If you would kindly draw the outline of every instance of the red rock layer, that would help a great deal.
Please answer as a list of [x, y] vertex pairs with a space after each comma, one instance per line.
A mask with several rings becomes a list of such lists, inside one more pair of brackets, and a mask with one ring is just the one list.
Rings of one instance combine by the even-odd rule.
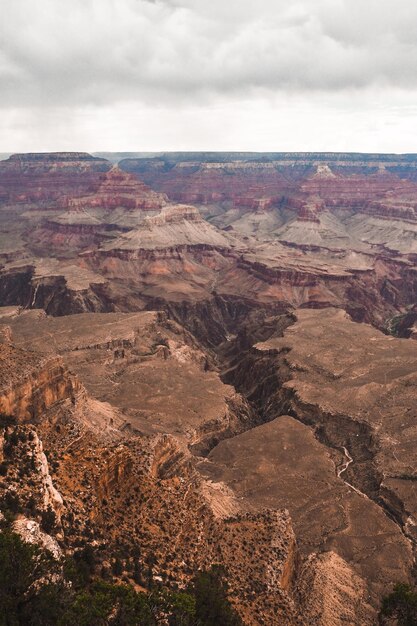
[[65, 195], [83, 194], [98, 188], [101, 176], [111, 168], [111, 164], [104, 159], [97, 158], [85, 153], [51, 153], [47, 154], [19, 154], [13, 155], [6, 160], [0, 162], [0, 202], [5, 202], [11, 204], [36, 204], [43, 207]]
[[296, 163], [280, 161], [264, 162], [177, 162], [168, 166], [164, 161], [155, 159], [126, 159], [119, 164], [122, 169], [135, 173], [154, 189], [164, 192], [170, 199], [181, 202], [206, 204], [220, 202], [232, 202], [233, 206], [255, 209], [266, 209], [272, 206], [282, 206], [298, 210], [300, 219], [317, 221], [316, 213], [322, 210], [343, 208], [356, 211], [360, 210], [373, 215], [417, 220], [416, 202], [417, 184], [412, 180], [413, 176], [405, 177], [403, 169], [396, 174], [395, 163], [384, 164], [360, 162], [346, 166], [318, 163], [317, 159], [309, 161], [307, 157], [305, 161]]
[[270, 204], [271, 198], [277, 203], [291, 188], [295, 172], [291, 172], [289, 176], [283, 174], [272, 164], [220, 163], [179, 163], [169, 169], [165, 168], [163, 162], [151, 160], [144, 166], [137, 167], [134, 159], [121, 162], [121, 167], [127, 171], [135, 172], [138, 176], [154, 189], [166, 193], [172, 200], [187, 203], [204, 203], [228, 201], [232, 200], [237, 205], [256, 209], [265, 197]]
[[102, 208], [107, 209], [124, 208], [130, 210], [138, 209], [147, 210], [159, 210], [167, 201], [165, 194], [154, 192], [134, 175], [124, 172], [117, 167], [114, 167], [101, 177], [100, 183], [96, 192], [90, 195], [80, 196], [73, 195], [64, 199], [63, 205], [74, 209], [91, 208]]

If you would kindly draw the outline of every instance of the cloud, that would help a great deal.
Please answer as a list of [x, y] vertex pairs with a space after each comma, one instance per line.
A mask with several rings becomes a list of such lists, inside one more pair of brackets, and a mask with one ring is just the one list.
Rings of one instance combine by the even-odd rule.
[[2, 19], [0, 35], [0, 106], [36, 104], [117, 102], [137, 100], [149, 102], [163, 98], [186, 100], [214, 95], [238, 96], [260, 90], [275, 93], [285, 91], [337, 91], [343, 89], [360, 89], [375, 85], [398, 86], [407, 89], [417, 87], [417, 39], [414, 32], [417, 21], [417, 7], [413, 1], [363, 0], [227, 0], [166, 0], [73, 0], [70, 5], [64, 0], [0, 0]]
[[[309, 100], [320, 97], [324, 107], [331, 107], [340, 94], [348, 104], [360, 94], [358, 107], [367, 108], [376, 100], [391, 101], [395, 91], [408, 92], [412, 99], [417, 88], [417, 4], [411, 0], [229, 0], [73, 0], [69, 3], [65, 0], [0, 0], [0, 107], [12, 122], [18, 137], [30, 132], [29, 118], [34, 126], [34, 133], [43, 132], [48, 116], [57, 124], [77, 125], [87, 111], [122, 110], [185, 112], [194, 108], [206, 116], [217, 107], [234, 107], [251, 102], [260, 115], [274, 102], [280, 102], [280, 110], [287, 112], [288, 99]], [[339, 114], [343, 107], [338, 99]]]

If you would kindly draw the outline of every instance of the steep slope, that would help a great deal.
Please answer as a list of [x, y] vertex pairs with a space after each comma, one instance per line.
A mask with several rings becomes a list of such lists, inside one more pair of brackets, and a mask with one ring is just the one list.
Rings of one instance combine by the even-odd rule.
[[133, 250], [171, 248], [187, 245], [206, 245], [218, 247], [233, 247], [236, 241], [233, 237], [218, 230], [203, 220], [198, 211], [195, 207], [183, 205], [170, 205], [162, 209], [156, 216], [145, 218], [139, 228], [131, 230], [114, 241], [103, 247], [104, 250], [118, 249], [123, 250]]
[[[93, 574], [151, 589], [155, 585], [187, 587], [195, 572], [219, 563], [227, 572], [231, 600], [247, 624], [321, 625], [374, 624], [380, 600], [398, 580], [413, 581], [417, 520], [415, 501], [416, 394], [415, 303], [417, 299], [416, 238], [416, 155], [273, 154], [169, 155], [123, 162], [120, 167], [76, 153], [16, 156], [0, 164], [0, 260], [0, 316], [0, 413], [11, 413], [11, 419], [0, 418], [0, 508], [24, 537], [65, 554], [94, 553]], [[56, 520], [47, 508], [54, 499]]]
[[[194, 442], [188, 433], [186, 405], [181, 408], [182, 418], [175, 436], [166, 434], [171, 415], [162, 416], [161, 409], [166, 400], [153, 406], [154, 434], [146, 436], [123, 424], [121, 402], [113, 400], [113, 408], [82, 392], [75, 398], [68, 387], [47, 406], [30, 399], [31, 411], [7, 407], [21, 425], [9, 421], [1, 427], [0, 461], [8, 479], [0, 481], [0, 508], [15, 519], [12, 526], [27, 541], [38, 543], [60, 557], [64, 554], [83, 554], [86, 549], [94, 552], [93, 570], [112, 578], [110, 564], [118, 562], [125, 580], [146, 588], [158, 583], [186, 585], [195, 570], [208, 568], [215, 562], [227, 570], [230, 597], [246, 624], [255, 626], [276, 619], [288, 626], [300, 624], [303, 601], [292, 596], [299, 569], [296, 544], [288, 513], [282, 510], [248, 512], [241, 508], [233, 492], [224, 485], [204, 481], [194, 468], [195, 459], [184, 444]], [[173, 372], [184, 363], [200, 362], [202, 355], [193, 339], [174, 324], [154, 313], [100, 316], [90, 315], [50, 319], [36, 311], [19, 314], [9, 309], [2, 312], [8, 325], [3, 327], [5, 338], [35, 349], [33, 353], [6, 342], [0, 354], [1, 368], [8, 371], [8, 386], [0, 389], [0, 402], [28, 376], [22, 372], [19, 359], [10, 360], [11, 351], [26, 357], [34, 386], [39, 390], [43, 384], [42, 368], [32, 369], [32, 363], [56, 359], [57, 349], [65, 362], [77, 368], [88, 389], [98, 398], [104, 393], [100, 388], [104, 376], [110, 383], [120, 361], [127, 362], [119, 373], [128, 378], [127, 368], [137, 363], [151, 363], [158, 368], [158, 391], [170, 391], [172, 411], [174, 398], [184, 392]], [[204, 383], [209, 390], [208, 405], [212, 405], [217, 395], [222, 394], [220, 380], [214, 388], [209, 371]], [[153, 350], [140, 354], [162, 331], [168, 336]], [[100, 371], [100, 367], [114, 365], [105, 375]], [[52, 496], [57, 506], [49, 513]], [[148, 389], [140, 398], [152, 397]], [[45, 457], [40, 437], [48, 450]], [[315, 601], [321, 602], [319, 592]]]

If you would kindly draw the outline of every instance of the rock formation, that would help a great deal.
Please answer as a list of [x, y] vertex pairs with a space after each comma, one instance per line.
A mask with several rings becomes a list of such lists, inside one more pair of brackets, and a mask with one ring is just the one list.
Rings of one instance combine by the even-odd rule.
[[71, 195], [93, 190], [98, 186], [102, 175], [110, 169], [111, 165], [106, 160], [94, 157], [86, 153], [68, 153], [29, 154], [16, 154], [0, 162], [0, 176], [3, 202], [10, 204], [23, 204], [47, 207], [53, 202], [67, 194]]

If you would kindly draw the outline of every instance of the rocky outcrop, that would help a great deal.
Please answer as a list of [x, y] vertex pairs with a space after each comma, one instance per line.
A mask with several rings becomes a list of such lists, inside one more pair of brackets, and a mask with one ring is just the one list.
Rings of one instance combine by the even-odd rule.
[[0, 164], [1, 239], [0, 304], [10, 305], [0, 313], [0, 413], [10, 414], [0, 420], [0, 509], [15, 517], [19, 533], [46, 546], [51, 539], [66, 555], [93, 551], [92, 575], [152, 588], [154, 584], [187, 588], [196, 571], [219, 564], [226, 570], [231, 600], [247, 625], [374, 624], [381, 597], [390, 590], [393, 581], [411, 579], [415, 555], [417, 519], [414, 484], [416, 358], [413, 341], [417, 287], [416, 157], [412, 156], [305, 154], [173, 155], [121, 163], [129, 172], [82, 154], [16, 156]]
[[[221, 440], [251, 427], [253, 420], [252, 412], [243, 398], [230, 387], [222, 383], [210, 357], [205, 355], [197, 341], [184, 329], [161, 313], [147, 312], [132, 314], [86, 314], [57, 318], [51, 318], [28, 311], [8, 320], [13, 339], [39, 352], [59, 350], [66, 366], [76, 373], [82, 384], [99, 401], [108, 403], [117, 410], [121, 410], [127, 427], [143, 433], [173, 433], [199, 454], [204, 454]], [[50, 337], [50, 345], [45, 347], [45, 337]], [[107, 383], [102, 379], [104, 371]], [[36, 364], [36, 355], [32, 353]]]
[[56, 539], [47, 533], [43, 532], [38, 522], [24, 517], [21, 517], [14, 522], [12, 526], [14, 532], [15, 532], [27, 543], [36, 545], [51, 554], [56, 559], [62, 558], [62, 551]]
[[170, 163], [167, 167], [163, 161], [126, 159], [119, 164], [120, 168], [126, 171], [137, 173], [139, 177], [152, 187], [167, 194], [172, 201], [196, 204], [203, 204], [217, 202], [232, 201], [237, 206], [245, 206], [249, 208], [256, 208], [259, 204], [259, 199], [267, 197], [273, 197], [277, 200], [281, 199], [288, 191], [290, 184], [287, 178], [271, 163], [248, 163], [242, 162], [220, 163], [207, 163], [203, 161]]
[[81, 388], [76, 378], [67, 371], [61, 359], [57, 357], [43, 357], [8, 344], [0, 344], [1, 375], [0, 380], [0, 413], [13, 416], [21, 423], [29, 421], [35, 422], [42, 418], [45, 412], [55, 408], [62, 402], [67, 401], [74, 403]]
[[117, 239], [104, 246], [104, 250], [120, 250], [161, 249], [187, 245], [208, 245], [220, 247], [234, 246], [233, 237], [221, 232], [203, 220], [201, 216], [195, 207], [183, 205], [175, 205], [163, 208], [159, 214], [153, 217], [145, 218], [139, 228], [131, 230]]
[[38, 544], [51, 552], [55, 558], [62, 556], [62, 550], [57, 540], [63, 541], [62, 525], [61, 520], [65, 510], [63, 499], [53, 482], [48, 461], [44, 452], [42, 443], [36, 430], [30, 425], [9, 425], [1, 428], [1, 439], [2, 449], [0, 454], [3, 479], [0, 486], [0, 509], [14, 518], [13, 529], [20, 534], [26, 542]]
[[100, 508], [103, 500], [112, 498], [117, 490], [123, 489], [125, 482], [129, 480], [129, 475], [132, 470], [133, 460], [131, 455], [126, 447], [120, 445], [111, 452], [106, 459], [97, 481], [96, 491], [99, 505], [96, 513], [100, 515]]
[[266, 510], [261, 513], [246, 513], [223, 519], [218, 525], [215, 536], [218, 546], [220, 560], [227, 569], [230, 586], [230, 595], [246, 625], [254, 626], [275, 621], [286, 626], [297, 624], [299, 607], [294, 601], [292, 596], [298, 568], [298, 556], [295, 537], [288, 512], [281, 510]]
[[[352, 247], [373, 251], [367, 243], [407, 253], [416, 252], [417, 216], [415, 198], [417, 189], [414, 177], [416, 162], [414, 157], [386, 155], [281, 154], [251, 155], [205, 155], [201, 153], [192, 163], [186, 155], [168, 155], [153, 159], [126, 159], [120, 163], [120, 167], [130, 172], [134, 172], [154, 188], [165, 192], [171, 200], [198, 204], [217, 226], [269, 241], [273, 234], [278, 240], [297, 244], [317, 245], [329, 249]], [[410, 168], [411, 176], [399, 176], [395, 167], [399, 162], [402, 168]]]
[[[280, 302], [282, 306], [320, 308], [331, 306], [343, 307], [358, 321], [366, 321], [385, 329], [388, 320], [405, 313], [416, 300], [415, 248], [417, 244], [417, 223], [414, 216], [416, 183], [389, 171], [392, 163], [414, 168], [414, 158], [367, 155], [292, 154], [260, 155], [193, 155], [177, 155], [120, 164], [145, 179], [145, 184], [132, 173], [115, 166], [100, 174], [98, 184], [80, 193], [76, 173], [100, 169], [103, 160], [95, 161], [86, 155], [53, 155], [11, 157], [11, 163], [33, 163], [29, 168], [44, 168], [48, 182], [38, 182], [45, 191], [59, 171], [74, 169], [74, 185], [70, 193], [65, 192], [50, 206], [34, 201], [30, 211], [18, 207], [4, 211], [9, 232], [0, 277], [0, 304], [40, 307], [55, 315], [89, 311], [140, 310], [159, 300], [166, 309], [198, 303], [208, 309], [213, 295], [229, 301], [238, 297], [264, 305]], [[153, 191], [146, 185], [147, 175], [169, 183], [176, 187], [170, 198], [181, 196], [184, 202], [195, 185], [205, 197], [200, 211], [187, 204], [170, 204], [162, 191]]]
[[298, 581], [297, 592], [302, 608], [301, 614], [306, 623], [318, 626], [341, 625], [346, 623], [364, 626], [373, 626], [377, 620], [376, 611], [369, 605], [364, 581], [358, 577], [343, 559], [334, 552], [328, 552], [320, 555], [312, 554], [303, 565]]
[[[362, 513], [372, 527], [370, 518], [375, 515], [375, 524], [387, 528], [383, 544], [374, 552], [386, 563], [375, 566], [374, 599], [379, 596], [392, 579], [405, 579], [410, 570], [416, 542], [414, 526], [415, 510], [410, 490], [413, 422], [415, 398], [415, 353], [412, 342], [387, 337], [368, 326], [354, 324], [343, 312], [329, 309], [322, 311], [299, 311], [297, 323], [286, 330], [283, 338], [276, 335], [240, 356], [238, 343], [232, 367], [226, 371], [225, 380], [233, 383], [265, 421], [272, 421], [259, 429], [273, 430], [276, 435], [258, 439], [256, 429], [220, 445], [210, 453], [209, 460], [223, 468], [216, 477], [227, 482], [231, 479], [239, 490], [252, 504], [266, 501], [270, 504], [276, 481], [291, 481], [290, 476], [297, 471], [303, 472], [303, 483], [309, 495], [301, 496], [308, 511], [308, 525], [301, 530], [298, 506], [292, 502], [299, 492], [288, 484], [277, 487], [276, 493], [287, 494], [278, 503], [289, 507], [298, 537], [308, 537], [313, 532], [316, 514], [311, 511], [326, 510], [326, 521], [320, 520], [318, 528], [325, 531], [326, 542], [370, 583], [374, 574], [362, 570], [351, 556], [361, 550], [359, 546], [351, 552], [344, 550], [351, 539], [344, 522], [340, 545], [337, 538], [340, 528], [335, 522], [336, 536], [330, 532], [332, 503], [323, 507], [324, 500], [330, 493], [330, 483], [322, 477], [327, 486], [317, 491], [307, 488], [309, 471], [319, 472], [318, 453], [311, 465], [307, 457], [316, 445], [326, 454], [326, 446], [337, 469], [331, 481], [336, 486], [341, 478], [350, 490], [337, 507], [338, 514], [348, 505], [349, 528], [358, 527], [358, 535], [366, 544]], [[245, 476], [245, 442], [264, 459], [269, 446], [275, 446], [271, 461], [259, 461], [259, 473], [269, 466], [269, 475], [281, 478], [267, 481], [257, 475], [257, 463], [251, 463], [250, 475]], [[305, 443], [301, 432], [304, 428], [307, 434], [312, 427], [318, 442]], [[278, 463], [282, 455], [288, 454], [288, 465], [273, 469], [269, 463]], [[300, 432], [294, 437], [295, 447], [300, 446], [300, 454], [291, 450], [290, 433], [294, 429]], [[384, 580], [377, 578], [390, 567], [399, 568]], [[251, 489], [251, 480], [266, 486], [259, 490]], [[400, 544], [403, 555], [394, 567], [394, 553], [398, 556]], [[284, 412], [292, 415], [298, 422], [281, 417]], [[315, 510], [314, 493], [320, 499], [320, 507]], [[347, 505], [348, 499], [356, 499], [356, 504]], [[330, 500], [334, 503], [339, 499], [333, 495]], [[208, 464], [207, 471], [217, 471]]]
[[96, 192], [92, 194], [79, 197], [70, 196], [62, 200], [62, 205], [67, 207], [73, 211], [83, 211], [96, 208], [108, 210], [119, 209], [153, 211], [158, 211], [166, 204], [167, 200], [165, 195], [153, 191], [136, 177], [121, 170], [115, 165], [113, 168], [101, 177], [100, 183]]

